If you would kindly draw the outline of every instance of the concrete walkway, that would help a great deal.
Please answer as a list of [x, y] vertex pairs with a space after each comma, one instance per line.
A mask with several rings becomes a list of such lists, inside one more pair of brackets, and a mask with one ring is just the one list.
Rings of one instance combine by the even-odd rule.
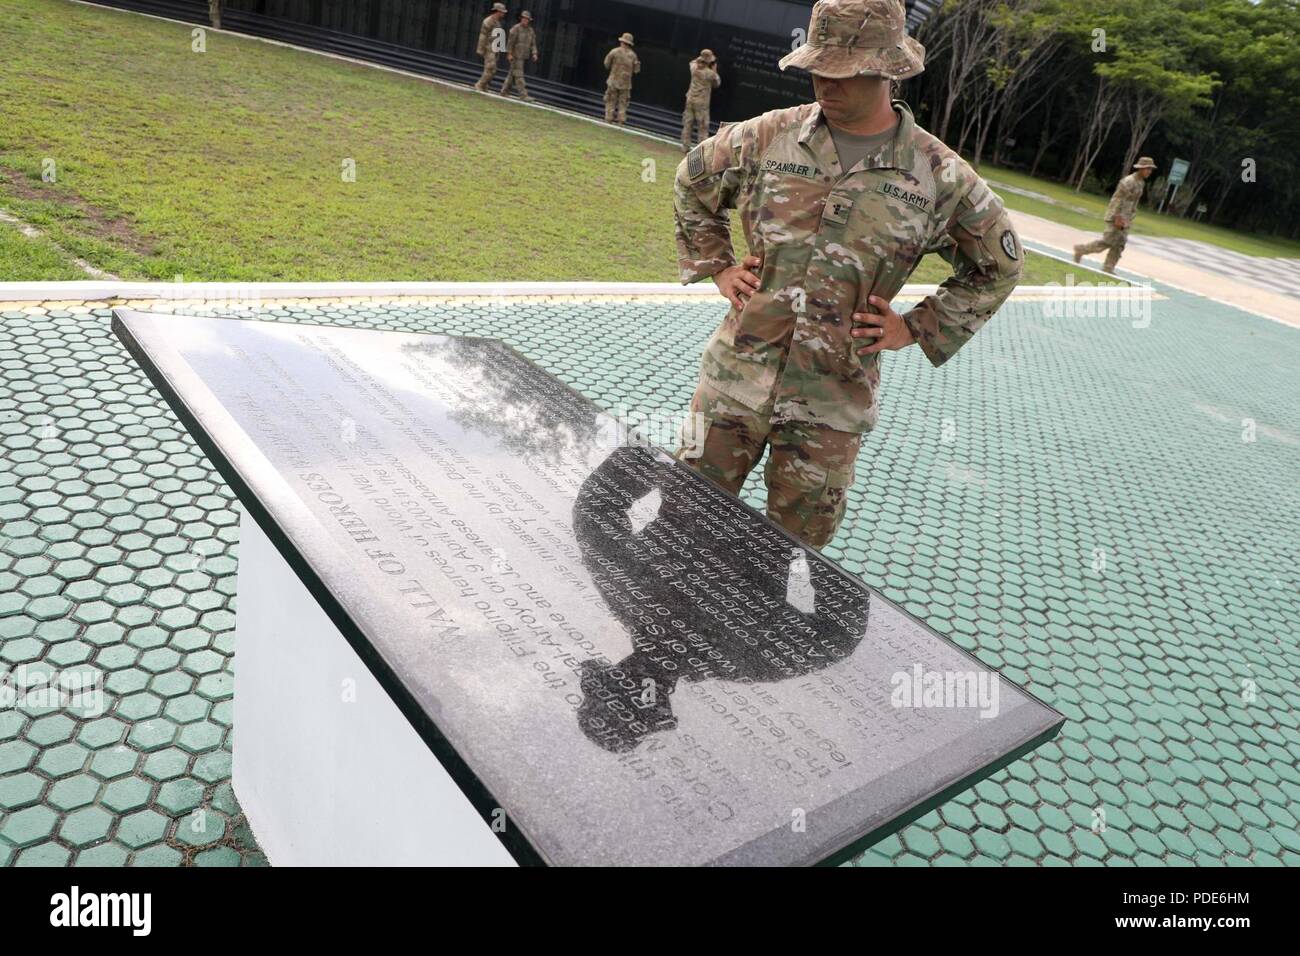
[[[1184, 261], [1179, 261], [1137, 248], [1130, 244], [1120, 261], [1119, 272], [1134, 277], [1150, 279], [1290, 325], [1300, 328], [1300, 302], [1290, 296], [1234, 281], [1232, 276], [1212, 272]], [[1097, 237], [1102, 231], [1100, 221], [1094, 234], [1032, 215], [1011, 210], [1012, 219], [1022, 238], [1058, 250], [1065, 255], [1071, 255], [1073, 246]], [[1100, 255], [1083, 259], [1086, 263], [1099, 264]]]

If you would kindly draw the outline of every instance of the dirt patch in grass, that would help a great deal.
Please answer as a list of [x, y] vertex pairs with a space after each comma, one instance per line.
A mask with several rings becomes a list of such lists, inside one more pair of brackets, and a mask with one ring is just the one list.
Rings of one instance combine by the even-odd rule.
[[121, 249], [144, 256], [151, 256], [155, 251], [154, 243], [136, 231], [129, 217], [111, 214], [85, 199], [66, 187], [52, 188], [48, 184], [34, 182], [22, 174], [0, 168], [0, 191], [22, 200], [58, 205], [73, 212], [82, 228], [90, 237], [107, 242]]

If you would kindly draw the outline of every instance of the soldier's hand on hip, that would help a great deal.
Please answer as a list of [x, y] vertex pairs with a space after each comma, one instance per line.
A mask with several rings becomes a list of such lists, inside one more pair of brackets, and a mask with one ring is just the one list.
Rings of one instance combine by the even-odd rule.
[[1121, 229], [1126, 228], [1127, 224], [1126, 220], [1122, 217], [1116, 216], [1113, 221], [1116, 227]]
[[851, 331], [852, 336], [859, 339], [872, 339], [876, 340], [857, 350], [859, 355], [871, 354], [885, 350], [898, 350], [914, 343], [912, 333], [900, 314], [893, 309], [889, 302], [877, 296], [869, 296], [869, 303], [875, 308], [875, 312], [854, 313], [852, 319], [854, 327]]
[[720, 292], [738, 311], [742, 310], [749, 297], [760, 288], [760, 279], [752, 270], [761, 268], [761, 258], [750, 255], [745, 257], [741, 264], [723, 269], [712, 277]]

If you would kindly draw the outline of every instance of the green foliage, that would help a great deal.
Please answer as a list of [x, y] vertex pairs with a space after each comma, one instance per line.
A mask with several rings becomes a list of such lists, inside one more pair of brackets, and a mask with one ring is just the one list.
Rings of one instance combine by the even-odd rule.
[[[1224, 224], [1300, 237], [1300, 0], [977, 0], [964, 0], [958, 5], [947, 4], [927, 30], [938, 52], [916, 85], [922, 103], [944, 102], [944, 30], [965, 22], [954, 12], [983, 6], [985, 22], [994, 23], [1002, 34], [977, 81], [996, 91], [1004, 89], [1025, 63], [1019, 52], [1039, 31], [1047, 31], [1061, 45], [1050, 63], [1039, 65], [1025, 92], [1005, 107], [1012, 115], [1002, 119], [1002, 134], [1023, 145], [1013, 161], [1032, 165], [1044, 124], [1051, 124], [1053, 147], [1038, 170], [1063, 180], [1080, 174], [1075, 164], [1093, 118], [1090, 109], [1101, 78], [1115, 96], [1097, 129], [1105, 131], [1105, 117], [1118, 116], [1092, 165], [1101, 181], [1109, 183], [1133, 148], [1155, 156], [1166, 167], [1175, 155], [1192, 161], [1188, 184], [1180, 192], [1180, 201], [1199, 193]], [[963, 91], [957, 111], [982, 109], [998, 100]], [[1242, 181], [1241, 163], [1253, 158], [1260, 174], [1254, 183]]]

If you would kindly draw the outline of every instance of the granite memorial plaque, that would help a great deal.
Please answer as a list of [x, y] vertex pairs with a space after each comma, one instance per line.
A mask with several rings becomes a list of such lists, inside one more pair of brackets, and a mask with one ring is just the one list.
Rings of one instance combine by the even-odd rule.
[[808, 864], [843, 860], [1057, 734], [1064, 718], [658, 448], [648, 447], [589, 401], [497, 340], [309, 325], [148, 314], [117, 309], [114, 329], [283, 556], [485, 820], [506, 816], [500, 838], [518, 862], [554, 864]]

